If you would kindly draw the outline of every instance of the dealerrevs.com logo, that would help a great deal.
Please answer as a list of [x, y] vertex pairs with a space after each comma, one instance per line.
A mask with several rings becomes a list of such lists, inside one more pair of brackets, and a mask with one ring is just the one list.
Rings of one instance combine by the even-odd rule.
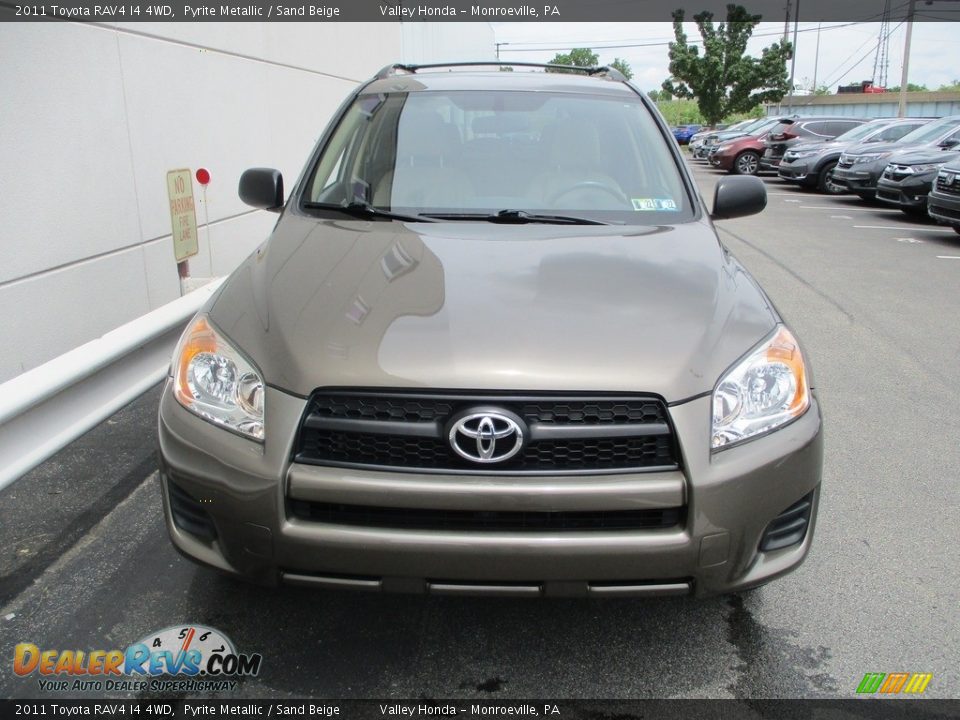
[[72, 650], [42, 649], [31, 643], [21, 643], [15, 646], [13, 666], [15, 674], [22, 677], [37, 675], [40, 691], [114, 691], [191, 692], [235, 690], [238, 677], [255, 676], [260, 672], [262, 655], [238, 653], [230, 639], [218, 630], [198, 625], [170, 627], [147, 636], [123, 650]]

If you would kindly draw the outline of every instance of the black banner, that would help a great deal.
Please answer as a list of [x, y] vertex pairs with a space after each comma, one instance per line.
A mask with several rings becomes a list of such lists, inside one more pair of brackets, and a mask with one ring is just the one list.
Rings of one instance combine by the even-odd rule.
[[[671, 21], [673, 10], [684, 9], [687, 19], [701, 11], [712, 11], [717, 19], [725, 18], [728, 0], [535, 0], [336, 0], [157, 0], [150, 2], [130, 0], [57, 0], [53, 2], [13, 2], [2, 0], [0, 4], [0, 21], [25, 21], [66, 20], [96, 22], [198, 22], [216, 21], [411, 22], [510, 22]], [[851, 22], [879, 21], [884, 17], [885, 0], [804, 0], [800, 19], [804, 21]], [[916, 21], [948, 21], [960, 18], [960, 4], [952, 0], [917, 0], [891, 3], [888, 17], [893, 23], [905, 20], [911, 13]], [[767, 20], [781, 20], [784, 16], [784, 0], [739, 0], [749, 11]]]
[[903, 718], [941, 720], [960, 717], [960, 700], [864, 699], [843, 700], [600, 700], [316, 700], [173, 700], [144, 701], [74, 700], [0, 700], [0, 718], [58, 718], [91, 717], [191, 720], [198, 718], [311, 718], [413, 720], [439, 720], [452, 717], [476, 719], [484, 718], [578, 720], [679, 720], [689, 718], [708, 720], [793, 720], [820, 718], [862, 720], [891, 720]]

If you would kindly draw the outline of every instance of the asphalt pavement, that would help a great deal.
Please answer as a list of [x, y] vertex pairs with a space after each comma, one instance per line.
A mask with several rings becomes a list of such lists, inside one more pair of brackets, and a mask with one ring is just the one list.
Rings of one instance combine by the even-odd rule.
[[[216, 627], [232, 638], [239, 650], [264, 654], [262, 672], [219, 697], [444, 698], [695, 698], [852, 697], [865, 672], [932, 672], [927, 698], [960, 696], [960, 584], [958, 503], [960, 456], [960, 235], [848, 197], [831, 198], [802, 191], [768, 177], [769, 207], [761, 215], [719, 223], [722, 241], [745, 263], [804, 342], [822, 405], [826, 432], [825, 476], [815, 544], [807, 562], [795, 573], [747, 595], [700, 600], [525, 600], [363, 595], [291, 588], [263, 589], [222, 577], [183, 560], [166, 540], [152, 455], [156, 390], [0, 494], [0, 644], [7, 659], [19, 641], [49, 648], [100, 649], [123, 647], [155, 630], [190, 622]], [[39, 697], [37, 678], [17, 679], [6, 659], [0, 671], [0, 697]], [[709, 203], [719, 173], [694, 163], [695, 174]]]

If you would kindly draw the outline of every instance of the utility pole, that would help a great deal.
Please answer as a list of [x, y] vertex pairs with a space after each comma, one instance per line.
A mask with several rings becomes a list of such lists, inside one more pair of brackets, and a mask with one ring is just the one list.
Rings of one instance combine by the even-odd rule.
[[798, 25], [800, 5], [800, 0], [796, 0], [796, 9], [794, 15], [794, 21], [793, 38], [791, 58], [791, 67], [789, 84], [790, 88], [791, 105], [792, 105], [795, 92], [794, 87], [795, 68], [797, 51], [797, 43]]
[[899, 96], [898, 117], [904, 118], [906, 115], [907, 93], [908, 87], [909, 65], [913, 25], [914, 21], [916, 0], [910, 0], [907, 19], [907, 23], [905, 43], [903, 57], [901, 81]]
[[812, 91], [815, 96], [818, 88], [817, 84], [820, 42], [820, 32], [822, 23], [818, 23], [817, 42], [816, 46], [815, 65], [813, 77], [813, 86]]

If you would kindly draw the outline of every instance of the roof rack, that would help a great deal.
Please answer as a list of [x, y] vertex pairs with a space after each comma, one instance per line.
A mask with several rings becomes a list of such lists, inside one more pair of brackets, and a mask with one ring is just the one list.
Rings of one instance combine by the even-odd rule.
[[375, 79], [383, 79], [403, 72], [414, 74], [418, 71], [424, 69], [459, 67], [501, 66], [533, 67], [583, 73], [589, 76], [597, 76], [620, 82], [626, 82], [627, 78], [615, 68], [608, 66], [596, 66], [586, 67], [545, 63], [527, 62], [517, 62], [494, 60], [493, 61], [459, 62], [420, 64], [393, 64], [385, 66], [376, 74]]

